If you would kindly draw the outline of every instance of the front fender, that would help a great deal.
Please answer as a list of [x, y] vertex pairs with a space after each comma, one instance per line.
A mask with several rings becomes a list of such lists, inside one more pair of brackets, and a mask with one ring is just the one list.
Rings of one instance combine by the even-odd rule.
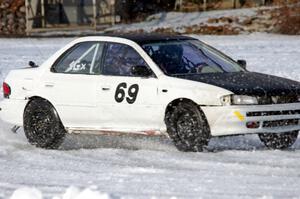
[[160, 99], [166, 104], [176, 99], [185, 98], [191, 100], [199, 105], [210, 106], [222, 106], [220, 98], [225, 95], [233, 94], [231, 91], [215, 86], [209, 84], [176, 78], [174, 77], [167, 77], [162, 80], [159, 88], [160, 94]]

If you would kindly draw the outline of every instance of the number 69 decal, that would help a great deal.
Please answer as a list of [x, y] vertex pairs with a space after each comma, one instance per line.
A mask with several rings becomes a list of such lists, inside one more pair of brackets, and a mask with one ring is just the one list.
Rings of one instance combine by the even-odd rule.
[[136, 100], [138, 94], [139, 88], [138, 84], [134, 84], [129, 87], [127, 91], [129, 95], [126, 97], [126, 92], [125, 91], [127, 87], [127, 85], [124, 81], [123, 83], [121, 83], [117, 86], [115, 94], [115, 101], [119, 103], [120, 103], [126, 98], [126, 100], [129, 104], [133, 104]]

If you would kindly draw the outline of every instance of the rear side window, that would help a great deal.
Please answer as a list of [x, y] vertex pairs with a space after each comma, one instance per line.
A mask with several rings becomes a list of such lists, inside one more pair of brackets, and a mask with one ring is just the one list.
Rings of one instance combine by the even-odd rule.
[[122, 76], [133, 76], [131, 73], [131, 67], [134, 66], [141, 66], [141, 65], [145, 66], [149, 68], [145, 61], [144, 60], [137, 51], [130, 46], [124, 44], [116, 43], [107, 43], [105, 49], [106, 47], [105, 55], [104, 53], [103, 68], [103, 72], [101, 72], [105, 75]]
[[54, 72], [60, 73], [81, 74], [99, 74], [100, 72], [101, 58], [104, 44], [99, 42], [84, 42], [76, 45], [59, 58], [57, 62], [53, 65], [52, 70]]

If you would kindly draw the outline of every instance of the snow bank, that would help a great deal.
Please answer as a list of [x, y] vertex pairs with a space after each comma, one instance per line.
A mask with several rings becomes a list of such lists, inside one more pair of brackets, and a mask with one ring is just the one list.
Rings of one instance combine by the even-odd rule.
[[103, 193], [93, 189], [94, 188], [87, 188], [82, 191], [79, 190], [81, 189], [74, 187], [69, 187], [63, 195], [62, 197], [55, 197], [52, 199], [117, 199], [117, 197], [115, 197], [107, 193]]
[[12, 196], [11, 195], [10, 199], [42, 199], [42, 194], [39, 190], [35, 188], [23, 187], [24, 188], [20, 188], [15, 191], [14, 192]]
[[[91, 188], [87, 188], [81, 191], [79, 188], [71, 186], [66, 191], [61, 197], [59, 196], [53, 197], [53, 199], [117, 199], [120, 197], [116, 197], [107, 193], [103, 193], [96, 190], [92, 187]], [[43, 199], [41, 191], [35, 188], [25, 187], [15, 190], [14, 192], [10, 198], [11, 199]]]

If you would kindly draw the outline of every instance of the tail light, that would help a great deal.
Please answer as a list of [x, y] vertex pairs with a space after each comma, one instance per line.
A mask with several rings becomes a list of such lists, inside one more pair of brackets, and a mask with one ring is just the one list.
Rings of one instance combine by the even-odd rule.
[[9, 98], [9, 97], [11, 94], [11, 89], [9, 85], [7, 83], [3, 82], [3, 90], [4, 96], [5, 98]]

